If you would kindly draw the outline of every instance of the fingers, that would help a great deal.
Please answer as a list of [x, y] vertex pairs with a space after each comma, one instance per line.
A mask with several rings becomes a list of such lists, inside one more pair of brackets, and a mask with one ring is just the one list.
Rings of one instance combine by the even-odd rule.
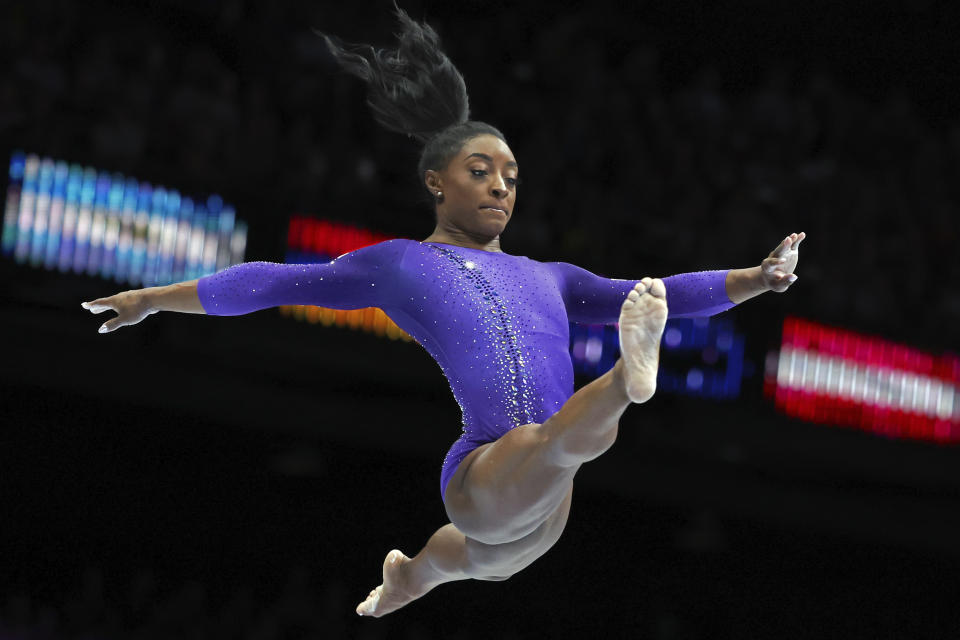
[[778, 272], [772, 276], [771, 289], [777, 292], [782, 292], [786, 291], [788, 287], [798, 280], [798, 276], [794, 274], [789, 274]]
[[119, 316], [105, 322], [98, 330], [99, 333], [108, 333], [128, 324], [127, 322], [124, 322], [120, 316]]
[[780, 244], [775, 251], [775, 255], [778, 257], [784, 257], [788, 255], [789, 251], [793, 248], [794, 238], [794, 233], [786, 237]]
[[[95, 314], [98, 314], [108, 310], [112, 310], [116, 311], [115, 307], [107, 302], [108, 298], [102, 298], [93, 301], [81, 303], [81, 306]], [[120, 321], [120, 317], [118, 316], [104, 323], [98, 330], [99, 333], [107, 333], [126, 324]]]
[[804, 232], [792, 233], [784, 238], [776, 248], [771, 253], [771, 257], [785, 257], [790, 250], [795, 250], [802, 240], [806, 237]]
[[95, 314], [98, 314], [114, 308], [113, 306], [105, 302], [105, 299], [99, 299], [91, 302], [83, 302], [81, 306]]
[[779, 258], [785, 256], [789, 248], [790, 236], [785, 237], [771, 253], [769, 257]]
[[121, 304], [120, 294], [81, 303], [82, 307], [95, 314], [99, 314], [109, 310], [115, 311], [118, 315], [102, 324], [98, 331], [100, 333], [109, 333], [119, 328], [137, 322], [131, 322], [131, 315], [128, 309]]
[[773, 274], [779, 266], [787, 262], [786, 258], [780, 258], [771, 256], [763, 260], [761, 264], [761, 267], [764, 272], [768, 274]]

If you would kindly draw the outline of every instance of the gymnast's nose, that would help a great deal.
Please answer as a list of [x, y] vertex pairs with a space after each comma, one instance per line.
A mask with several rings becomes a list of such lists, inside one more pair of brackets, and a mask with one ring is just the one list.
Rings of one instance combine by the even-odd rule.
[[491, 187], [491, 195], [499, 199], [505, 198], [508, 192], [504, 181], [501, 176], [497, 175], [495, 177]]

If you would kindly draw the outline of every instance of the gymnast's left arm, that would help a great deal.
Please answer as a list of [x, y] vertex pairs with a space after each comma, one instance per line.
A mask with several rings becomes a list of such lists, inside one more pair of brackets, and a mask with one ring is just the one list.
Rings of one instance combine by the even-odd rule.
[[[704, 271], [678, 274], [662, 278], [666, 288], [669, 318], [708, 317], [720, 313], [765, 291], [785, 291], [798, 278], [794, 273], [798, 259], [797, 247], [805, 237], [804, 233], [788, 235], [759, 266], [753, 268]], [[623, 300], [638, 280], [605, 278], [568, 263], [555, 262], [546, 264], [553, 274], [563, 297], [569, 320], [580, 323], [608, 324], [617, 322]]]

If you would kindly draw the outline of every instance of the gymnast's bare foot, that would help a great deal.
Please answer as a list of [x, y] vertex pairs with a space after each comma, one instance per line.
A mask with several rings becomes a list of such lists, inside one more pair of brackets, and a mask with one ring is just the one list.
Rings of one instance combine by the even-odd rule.
[[628, 295], [622, 306], [619, 322], [619, 331], [622, 362], [627, 394], [631, 401], [637, 403], [647, 402], [655, 393], [660, 343], [667, 316], [666, 291], [663, 282], [659, 279], [644, 278]]
[[372, 590], [366, 599], [358, 605], [356, 610], [359, 615], [364, 616], [380, 617], [396, 610], [425, 594], [426, 590], [417, 589], [411, 582], [407, 566], [412, 560], [396, 549], [388, 553], [383, 564], [383, 584]]

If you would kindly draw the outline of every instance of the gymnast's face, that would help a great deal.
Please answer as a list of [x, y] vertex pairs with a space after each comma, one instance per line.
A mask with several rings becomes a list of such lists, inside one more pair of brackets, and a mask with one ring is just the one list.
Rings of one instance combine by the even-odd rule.
[[427, 170], [425, 178], [426, 186], [434, 194], [442, 191], [442, 200], [437, 203], [438, 226], [455, 230], [475, 238], [492, 238], [500, 235], [511, 218], [517, 194], [518, 167], [513, 154], [505, 142], [496, 136], [485, 134], [469, 139], [460, 151], [442, 171]]

